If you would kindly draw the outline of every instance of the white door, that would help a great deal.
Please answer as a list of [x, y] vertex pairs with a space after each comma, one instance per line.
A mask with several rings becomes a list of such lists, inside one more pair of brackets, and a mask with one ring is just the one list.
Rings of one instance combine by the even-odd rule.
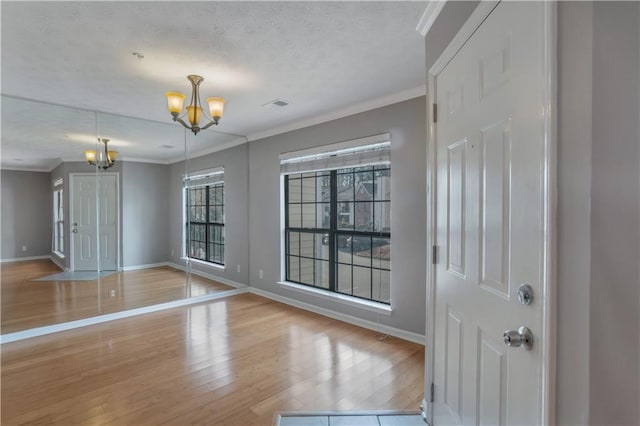
[[[502, 2], [494, 9], [453, 58], [435, 78], [435, 93], [438, 109], [436, 129], [436, 243], [439, 247], [439, 259], [435, 267], [434, 424], [458, 424], [509, 425], [542, 424], [542, 395], [543, 378], [541, 340], [543, 334], [544, 226], [544, 88], [544, 2]], [[531, 349], [507, 346], [503, 340], [505, 330], [517, 330], [524, 325], [535, 335]], [[520, 304], [517, 294], [521, 284], [529, 284], [533, 290], [533, 302], [529, 305]]]
[[[117, 174], [102, 174], [97, 178], [98, 185], [96, 185], [96, 175], [71, 175], [72, 219], [72, 244], [73, 262], [72, 266], [74, 270], [117, 270]], [[99, 195], [99, 208], [96, 204], [96, 190]], [[98, 255], [101, 259], [98, 266]], [[99, 231], [100, 238], [97, 237]]]

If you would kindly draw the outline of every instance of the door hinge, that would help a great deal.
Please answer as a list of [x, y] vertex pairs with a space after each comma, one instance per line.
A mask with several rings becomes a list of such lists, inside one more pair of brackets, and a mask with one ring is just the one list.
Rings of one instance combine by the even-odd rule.
[[433, 246], [432, 247], [432, 264], [436, 265], [437, 263], [438, 265], [439, 253], [439, 246], [435, 245]]
[[430, 401], [432, 404], [435, 400], [435, 387], [434, 383], [431, 383], [430, 388]]
[[432, 116], [432, 120], [435, 124], [437, 121], [437, 104], [434, 103], [432, 106], [433, 115]]

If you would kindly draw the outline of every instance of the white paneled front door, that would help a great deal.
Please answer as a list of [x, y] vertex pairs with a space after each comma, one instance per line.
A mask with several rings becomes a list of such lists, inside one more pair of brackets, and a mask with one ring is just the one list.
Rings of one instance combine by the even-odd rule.
[[[71, 188], [72, 210], [71, 220], [73, 264], [72, 268], [79, 271], [86, 270], [117, 270], [117, 225], [118, 221], [117, 200], [117, 174], [102, 174], [97, 179], [95, 175], [71, 175]], [[99, 193], [99, 208], [96, 202], [96, 193]], [[100, 265], [98, 265], [98, 256], [100, 256]]]
[[[436, 243], [439, 247], [439, 259], [435, 267], [434, 424], [468, 424], [505, 425], [542, 424], [543, 351], [539, 341], [543, 335], [544, 227], [545, 212], [544, 195], [545, 140], [544, 111], [544, 2], [501, 2], [494, 9], [453, 58], [434, 79], [438, 111], [436, 130]], [[520, 326], [526, 326], [534, 335], [531, 349], [516, 345]], [[528, 305], [520, 303], [517, 292], [524, 283], [532, 288], [533, 302]], [[505, 330], [515, 331], [510, 336], [511, 347], [504, 342]]]

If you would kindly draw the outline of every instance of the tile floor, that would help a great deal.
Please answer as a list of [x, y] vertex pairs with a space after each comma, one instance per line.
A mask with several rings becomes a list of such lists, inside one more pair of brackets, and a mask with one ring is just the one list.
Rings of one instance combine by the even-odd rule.
[[377, 414], [323, 415], [308, 415], [284, 414], [279, 416], [279, 420], [276, 426], [425, 426], [427, 425], [419, 414]]

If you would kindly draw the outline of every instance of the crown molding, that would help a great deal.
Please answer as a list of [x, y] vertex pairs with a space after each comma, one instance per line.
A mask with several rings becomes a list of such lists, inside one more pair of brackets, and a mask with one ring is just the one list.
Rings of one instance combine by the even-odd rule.
[[415, 30], [420, 33], [424, 38], [447, 2], [447, 0], [430, 0]]
[[0, 170], [5, 171], [16, 171], [33, 172], [37, 172], [50, 173], [53, 169], [40, 168], [36, 168], [25, 166], [27, 167], [11, 166], [0, 166]]
[[390, 95], [377, 98], [357, 104], [351, 106], [337, 111], [307, 119], [301, 120], [290, 124], [251, 134], [247, 136], [248, 141], [253, 141], [265, 138], [311, 126], [324, 123], [386, 106], [418, 97], [426, 95], [426, 84], [420, 86]]

